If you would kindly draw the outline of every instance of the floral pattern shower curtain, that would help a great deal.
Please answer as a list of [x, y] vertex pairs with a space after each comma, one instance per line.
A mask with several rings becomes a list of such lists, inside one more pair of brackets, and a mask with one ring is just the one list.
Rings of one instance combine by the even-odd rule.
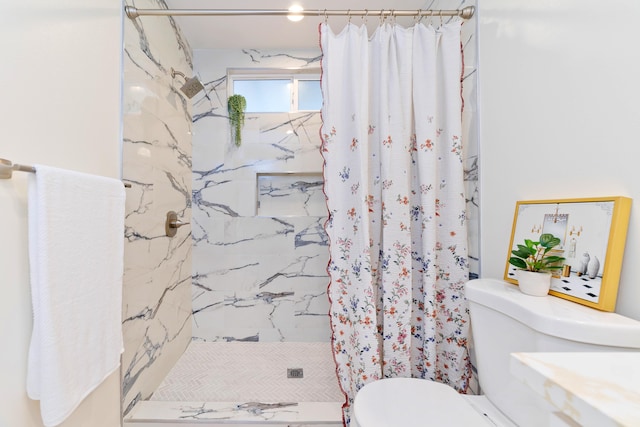
[[462, 99], [461, 94], [462, 59], [460, 35], [461, 21], [456, 21], [435, 29], [419, 23], [410, 28], [384, 23], [369, 40], [365, 26], [349, 25], [339, 34], [334, 34], [327, 24], [321, 24], [323, 116], [322, 126], [325, 188], [329, 213], [326, 229], [330, 239], [329, 289], [333, 347], [340, 384], [348, 398], [345, 408], [345, 424], [349, 423], [349, 408], [357, 391], [368, 382], [387, 377], [418, 377], [446, 383], [461, 392], [467, 392], [471, 371], [468, 352], [469, 320], [463, 285], [468, 279], [467, 242], [461, 132]]

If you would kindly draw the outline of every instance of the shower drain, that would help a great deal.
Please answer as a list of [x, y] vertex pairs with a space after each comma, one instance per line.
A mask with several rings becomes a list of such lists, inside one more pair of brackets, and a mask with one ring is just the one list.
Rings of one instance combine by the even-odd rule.
[[303, 378], [303, 368], [288, 368], [287, 371], [287, 378]]

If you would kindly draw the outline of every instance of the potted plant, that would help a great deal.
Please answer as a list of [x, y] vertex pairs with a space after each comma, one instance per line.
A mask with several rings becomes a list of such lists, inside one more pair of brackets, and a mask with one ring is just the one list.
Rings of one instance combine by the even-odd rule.
[[244, 96], [237, 94], [228, 97], [228, 111], [233, 135], [236, 146], [240, 146], [241, 142], [241, 131], [245, 121], [246, 100]]
[[559, 265], [565, 258], [555, 255], [549, 253], [552, 249], [560, 244], [561, 240], [549, 233], [543, 233], [538, 242], [527, 239], [524, 240], [525, 245], [517, 244], [518, 249], [511, 252], [513, 256], [509, 258], [509, 263], [517, 267], [516, 276], [520, 288], [523, 293], [536, 296], [542, 296], [547, 295], [550, 287], [551, 277], [551, 271], [561, 269], [563, 265]]

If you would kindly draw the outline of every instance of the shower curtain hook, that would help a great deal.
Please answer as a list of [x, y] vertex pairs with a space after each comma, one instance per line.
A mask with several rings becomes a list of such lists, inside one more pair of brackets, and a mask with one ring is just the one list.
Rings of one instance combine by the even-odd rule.
[[444, 26], [443, 25], [442, 10], [441, 8], [439, 11], [440, 23], [440, 27]]
[[365, 9], [365, 14], [362, 19], [363, 19], [364, 23], [367, 24], [368, 22], [368, 16], [369, 12], [368, 9]]
[[324, 23], [327, 24], [328, 22], [328, 20], [327, 9], [324, 9]]
[[380, 13], [379, 19], [380, 21], [380, 25], [383, 25], [385, 18], [386, 20], [386, 16], [383, 8], [382, 10], [381, 8]]
[[418, 9], [416, 15], [414, 15], [414, 23], [420, 23], [422, 18], [421, 15], [422, 9]]
[[351, 22], [352, 17], [351, 12], [351, 11], [349, 8], [347, 12], [348, 20], [349, 25]]

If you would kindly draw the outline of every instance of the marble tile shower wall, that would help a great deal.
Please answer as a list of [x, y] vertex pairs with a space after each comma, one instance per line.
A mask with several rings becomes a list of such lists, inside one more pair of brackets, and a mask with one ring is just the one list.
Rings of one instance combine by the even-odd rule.
[[[234, 50], [197, 50], [194, 55], [194, 67], [207, 87], [207, 94], [194, 103], [193, 172], [193, 334], [195, 340], [214, 341], [329, 341], [327, 283], [328, 242], [323, 228], [326, 212], [321, 191], [322, 159], [319, 152], [320, 113], [272, 114], [248, 114], [241, 147], [236, 147], [231, 140], [226, 108], [227, 90], [227, 70], [231, 68], [319, 68], [320, 49], [288, 51]], [[475, 47], [475, 21], [468, 21], [463, 27], [463, 46], [465, 54], [464, 89], [465, 109], [463, 118], [466, 141], [466, 164], [471, 272], [474, 277], [478, 274], [478, 172], [476, 120]], [[463, 1], [448, 8], [463, 7], [473, 3]], [[445, 2], [435, 7], [448, 7]]]
[[470, 275], [472, 279], [480, 276], [480, 244], [479, 225], [480, 221], [479, 164], [478, 118], [477, 79], [477, 39], [476, 35], [477, 21], [477, 0], [447, 0], [437, 7], [452, 9], [458, 9], [470, 6], [476, 6], [476, 14], [472, 19], [465, 21], [462, 27], [462, 47], [464, 55], [463, 88], [463, 96], [464, 108], [462, 116], [464, 149], [465, 173], [465, 184], [467, 207], [469, 255]]
[[[139, 400], [148, 399], [184, 351], [191, 339], [191, 235], [189, 226], [180, 228], [174, 238], [166, 237], [164, 223], [167, 211], [175, 211], [188, 222], [191, 216], [191, 131], [192, 123], [191, 102], [178, 91], [183, 82], [179, 77], [174, 81], [171, 76], [171, 67], [190, 76], [192, 67], [191, 49], [172, 19], [164, 16], [125, 21], [123, 116], [123, 179], [133, 185], [127, 192], [125, 243], [125, 266], [123, 304], [123, 327], [125, 346], [122, 362], [123, 372], [122, 386], [123, 406], [126, 415]], [[152, 9], [167, 8], [163, 0], [135, 0], [135, 7]]]
[[[326, 265], [328, 261], [327, 239], [322, 228], [326, 213], [322, 191], [322, 160], [319, 150], [320, 113], [316, 112], [247, 115], [241, 146], [237, 147], [231, 140], [226, 108], [228, 68], [319, 68], [319, 49], [288, 51], [230, 50], [195, 51], [194, 66], [207, 88], [207, 95], [194, 103], [193, 174], [193, 339], [209, 341], [327, 341], [329, 337]], [[258, 198], [263, 199], [259, 209]]]

